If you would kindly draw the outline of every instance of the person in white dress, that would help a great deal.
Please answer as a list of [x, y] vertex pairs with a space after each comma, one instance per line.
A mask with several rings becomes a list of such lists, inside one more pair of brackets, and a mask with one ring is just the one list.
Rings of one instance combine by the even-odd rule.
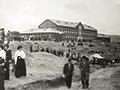
[[17, 47], [17, 51], [16, 51], [14, 56], [15, 64], [15, 77], [18, 78], [24, 76], [26, 76], [26, 66], [25, 59], [26, 55], [24, 51], [22, 50], [22, 46], [21, 45]]

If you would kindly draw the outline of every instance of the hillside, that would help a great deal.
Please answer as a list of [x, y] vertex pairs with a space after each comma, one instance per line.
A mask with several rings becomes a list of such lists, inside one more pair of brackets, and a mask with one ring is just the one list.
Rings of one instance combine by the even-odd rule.
[[58, 57], [52, 54], [51, 54], [44, 52], [38, 52], [30, 53], [29, 48], [32, 43], [35, 43], [33, 42], [11, 42], [10, 45], [10, 47], [13, 52], [12, 51], [14, 57], [14, 52], [15, 52], [18, 45], [22, 45], [25, 52], [27, 56], [26, 58], [27, 72], [27, 77], [24, 77], [23, 79], [23, 77], [19, 79], [15, 78], [14, 73], [11, 73], [11, 77], [10, 81], [5, 81], [5, 87], [8, 89], [6, 90], [10, 90], [7, 88], [12, 88], [23, 85], [28, 83], [35, 82], [39, 80], [51, 80], [56, 78], [62, 75], [63, 67], [63, 66], [67, 60], [64, 58]]
[[[60, 50], [64, 51], [64, 55], [68, 50], [69, 49], [71, 49], [71, 52], [75, 53], [79, 53], [78, 52], [82, 54], [80, 55], [85, 55], [89, 56], [97, 52], [99, 52], [100, 56], [101, 54], [102, 56], [107, 58], [110, 59], [120, 58], [119, 53], [120, 55], [120, 46], [119, 44], [111, 43], [95, 43], [85, 42], [84, 41], [83, 46], [77, 46], [77, 42], [75, 48], [70, 48], [72, 47], [67, 48], [66, 46], [70, 43], [65, 43], [65, 47], [64, 45], [63, 47], [61, 42], [57, 43], [59, 42], [47, 41], [28, 41], [24, 42], [12, 42], [11, 41], [10, 46], [13, 52], [13, 56], [14, 55], [14, 51], [15, 51], [18, 45], [22, 45], [24, 49], [24, 50], [29, 58], [32, 57], [30, 51], [30, 45], [31, 45], [37, 42], [41, 50], [41, 48], [44, 48], [46, 50], [47, 47], [50, 51], [51, 49], [54, 50]], [[89, 47], [89, 45], [93, 45], [93, 47]], [[30, 61], [28, 60], [27, 60], [28, 62]]]
[[[13, 52], [12, 52], [14, 56], [14, 52], [15, 52], [18, 45], [22, 45], [27, 56], [26, 58], [27, 72], [27, 77], [23, 77], [19, 79], [18, 79], [14, 77], [14, 73], [11, 73], [11, 80], [9, 81], [5, 81], [5, 84], [6, 90], [13, 90], [8, 88], [10, 88], [19, 87], [30, 83], [39, 81], [43, 80], [44, 81], [48, 80], [52, 80], [56, 78], [61, 77], [63, 70], [63, 66], [67, 61], [68, 60], [64, 57], [58, 57], [50, 53], [42, 52], [36, 52], [30, 53], [29, 47], [36, 42], [31, 42], [27, 41], [29, 42], [12, 42], [10, 43], [10, 47]], [[114, 46], [119, 48], [119, 46], [115, 44], [115, 45], [113, 44], [109, 45], [111, 44], [89, 43], [83, 43], [83, 46], [78, 46], [74, 47], [77, 49], [71, 51], [74, 52], [80, 52], [83, 56], [84, 54], [89, 56], [93, 53], [87, 53], [91, 51], [91, 50], [98, 51], [102, 51], [106, 52], [105, 55], [110, 54], [109, 58], [115, 57], [115, 55], [111, 56], [112, 55], [111, 52], [114, 53], [118, 53], [119, 56], [120, 52], [115, 52], [111, 51], [114, 50]], [[66, 47], [68, 43], [67, 42], [63, 48], [61, 44], [61, 43], [54, 42], [48, 41], [41, 41], [39, 42], [38, 42], [40, 47], [45, 48], [50, 48], [58, 50], [61, 49], [65, 51], [67, 51], [68, 47], [67, 49]], [[75, 66], [74, 81], [75, 79], [75, 81], [79, 79], [80, 74], [79, 70], [77, 66]], [[98, 67], [91, 66], [91, 70], [92, 72], [96, 70], [96, 68], [100, 68]], [[95, 46], [93, 47], [89, 47], [90, 44], [92, 44]], [[20, 89], [14, 89], [17, 90], [22, 90]]]

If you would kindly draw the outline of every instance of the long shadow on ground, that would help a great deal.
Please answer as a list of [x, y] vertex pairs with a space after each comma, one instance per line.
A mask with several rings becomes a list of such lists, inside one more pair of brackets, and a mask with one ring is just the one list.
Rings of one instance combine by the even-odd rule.
[[27, 84], [23, 85], [25, 86], [20, 86], [13, 88], [9, 88], [6, 90], [37, 90], [39, 87], [41, 90], [45, 90], [49, 88], [54, 88], [52, 87], [56, 88], [64, 85], [64, 79], [61, 77], [51, 80], [41, 80], [39, 81], [38, 79], [38, 81]]
[[114, 88], [116, 90], [120, 90], [120, 70], [118, 71], [111, 76], [111, 84]]

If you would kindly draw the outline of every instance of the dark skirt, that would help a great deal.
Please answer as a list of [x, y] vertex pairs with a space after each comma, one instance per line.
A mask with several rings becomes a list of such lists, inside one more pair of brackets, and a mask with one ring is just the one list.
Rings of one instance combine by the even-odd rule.
[[3, 67], [1, 65], [0, 68], [0, 90], [5, 90], [4, 83], [4, 77], [5, 79], [4, 75], [5, 77], [5, 72]]
[[9, 70], [10, 72], [9, 67], [9, 62], [5, 62], [4, 68], [6, 69], [5, 74], [5, 80], [9, 80], [10, 79], [10, 75]]
[[25, 60], [21, 58], [22, 59], [17, 59], [17, 62], [15, 68], [15, 77], [18, 78], [24, 76], [26, 76], [26, 67]]

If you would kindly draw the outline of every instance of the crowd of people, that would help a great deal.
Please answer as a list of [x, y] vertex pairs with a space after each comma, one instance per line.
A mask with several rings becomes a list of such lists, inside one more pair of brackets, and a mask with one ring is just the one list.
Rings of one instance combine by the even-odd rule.
[[35, 43], [34, 44], [30, 46], [30, 52], [40, 52], [38, 51], [50, 53], [57, 56], [62, 57], [64, 57], [64, 51], [62, 50], [54, 49], [50, 48], [46, 48], [40, 47], [38, 43], [37, 42]]
[[12, 51], [10, 49], [8, 44], [3, 46], [2, 44], [0, 47], [0, 90], [5, 90], [4, 84], [4, 80], [10, 80], [10, 64], [14, 62], [15, 65], [14, 68], [15, 77], [18, 78], [25, 76], [26, 76], [26, 68], [25, 59], [26, 55], [24, 51], [23, 52], [22, 47], [20, 44], [17, 48], [17, 50], [14, 55], [14, 58], [12, 58]]

